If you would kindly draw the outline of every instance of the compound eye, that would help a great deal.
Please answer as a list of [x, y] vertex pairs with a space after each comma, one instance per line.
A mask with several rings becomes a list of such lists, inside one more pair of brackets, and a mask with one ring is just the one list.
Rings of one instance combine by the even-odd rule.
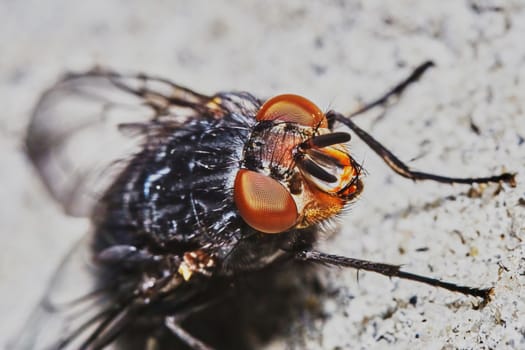
[[291, 122], [306, 126], [327, 128], [328, 124], [325, 116], [319, 108], [312, 102], [301, 96], [291, 94], [277, 95], [265, 102], [259, 111], [256, 117], [256, 121], [271, 120], [276, 120], [286, 122]]
[[240, 214], [247, 224], [253, 228], [262, 232], [270, 234], [283, 232], [295, 225], [298, 218], [297, 207], [291, 195], [285, 187], [272, 178], [256, 172], [244, 169], [240, 169], [236, 177], [234, 185], [234, 199]]

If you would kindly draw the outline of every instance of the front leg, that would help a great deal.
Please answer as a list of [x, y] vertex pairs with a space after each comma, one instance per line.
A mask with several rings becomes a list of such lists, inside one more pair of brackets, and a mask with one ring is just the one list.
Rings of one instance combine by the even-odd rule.
[[397, 157], [369, 134], [359, 127], [347, 117], [335, 111], [328, 111], [327, 116], [345, 125], [355, 132], [357, 136], [363, 140], [375, 153], [379, 155], [388, 166], [399, 175], [414, 180], [430, 180], [438, 182], [450, 184], [459, 183], [466, 184], [483, 183], [498, 182], [502, 181], [508, 183], [513, 187], [517, 184], [515, 179], [516, 173], [503, 173], [499, 175], [469, 178], [460, 178], [444, 176], [423, 172], [416, 171], [411, 169]]
[[363, 270], [375, 272], [390, 277], [396, 277], [427, 284], [436, 287], [443, 288], [450, 291], [457, 292], [467, 295], [482, 298], [484, 302], [488, 302], [493, 292], [493, 288], [479, 288], [457, 285], [453, 283], [439, 280], [433, 278], [402, 271], [398, 265], [393, 265], [381, 263], [341, 256], [328, 254], [311, 250], [304, 250], [296, 254], [297, 260], [308, 261], [328, 265], [353, 268], [359, 270]]
[[415, 68], [409, 76], [389, 90], [380, 97], [375, 100], [365, 104], [357, 110], [353, 112], [348, 116], [350, 118], [362, 114], [375, 107], [385, 105], [391, 97], [397, 97], [401, 95], [407, 87], [413, 83], [417, 82], [421, 77], [427, 70], [435, 65], [431, 60], [424, 62]]

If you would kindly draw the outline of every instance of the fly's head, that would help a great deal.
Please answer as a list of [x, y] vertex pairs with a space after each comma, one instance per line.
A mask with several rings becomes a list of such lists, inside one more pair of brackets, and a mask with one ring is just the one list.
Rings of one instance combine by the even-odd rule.
[[362, 191], [362, 183], [360, 179], [361, 169], [359, 165], [350, 155], [345, 145], [350, 139], [350, 134], [332, 131], [324, 114], [314, 103], [300, 96], [287, 94], [274, 97], [263, 104], [256, 116], [257, 122], [244, 148], [242, 163], [234, 181], [234, 200], [240, 215], [249, 226], [264, 233], [280, 233], [295, 228], [304, 228], [320, 222], [336, 215], [353, 199]]

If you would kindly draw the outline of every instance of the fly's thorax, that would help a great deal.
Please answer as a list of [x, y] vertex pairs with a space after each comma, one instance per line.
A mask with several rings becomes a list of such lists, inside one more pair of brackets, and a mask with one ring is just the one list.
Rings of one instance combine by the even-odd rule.
[[[360, 167], [351, 157], [344, 143], [351, 139], [347, 133], [331, 132], [323, 114], [310, 102], [294, 95], [282, 95], [286, 97], [291, 96], [291, 101], [281, 96], [270, 100], [262, 106], [261, 111], [271, 111], [272, 116], [258, 115], [258, 121], [244, 147], [242, 162], [234, 183], [234, 195], [237, 208], [241, 216], [248, 225], [264, 233], [281, 233], [293, 228], [304, 228], [325, 220], [339, 213], [348, 202], [359, 194], [363, 186], [359, 179]], [[268, 107], [267, 103], [273, 103], [278, 105]]]
[[295, 157], [297, 145], [309, 139], [313, 134], [312, 128], [304, 127], [297, 124], [285, 123], [277, 123], [270, 121], [264, 121], [256, 124], [249, 140], [245, 145], [241, 167], [247, 169], [257, 171], [285, 183], [293, 182], [298, 172], [295, 166]]

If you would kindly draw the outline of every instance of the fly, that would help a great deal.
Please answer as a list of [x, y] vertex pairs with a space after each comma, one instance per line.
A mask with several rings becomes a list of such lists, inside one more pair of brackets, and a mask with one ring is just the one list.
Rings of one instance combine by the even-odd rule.
[[51, 194], [70, 215], [91, 218], [93, 232], [69, 254], [55, 276], [42, 302], [13, 349], [101, 349], [134, 337], [136, 347], [151, 349], [170, 348], [175, 340], [193, 349], [212, 349], [211, 345], [186, 329], [184, 320], [217, 303], [237, 285], [241, 276], [262, 274], [289, 261], [299, 261], [364, 270], [423, 283], [489, 301], [493, 289], [464, 286], [403, 271], [399, 266], [328, 254], [314, 249], [325, 222], [339, 215], [363, 190], [363, 169], [346, 147], [352, 136], [346, 131], [333, 131], [336, 125], [341, 124], [366, 143], [394, 171], [407, 179], [466, 184], [505, 182], [515, 186], [515, 173], [475, 178], [456, 178], [412, 170], [368, 133], [354, 123], [353, 118], [398, 96], [434, 64], [425, 62], [414, 70], [411, 75], [380, 98], [347, 115], [332, 111], [324, 112], [304, 97], [286, 93], [263, 101], [248, 93], [224, 92], [210, 96], [198, 93], [164, 79], [142, 75], [126, 75], [100, 70], [68, 75], [44, 94], [35, 109], [27, 134], [28, 155]]

